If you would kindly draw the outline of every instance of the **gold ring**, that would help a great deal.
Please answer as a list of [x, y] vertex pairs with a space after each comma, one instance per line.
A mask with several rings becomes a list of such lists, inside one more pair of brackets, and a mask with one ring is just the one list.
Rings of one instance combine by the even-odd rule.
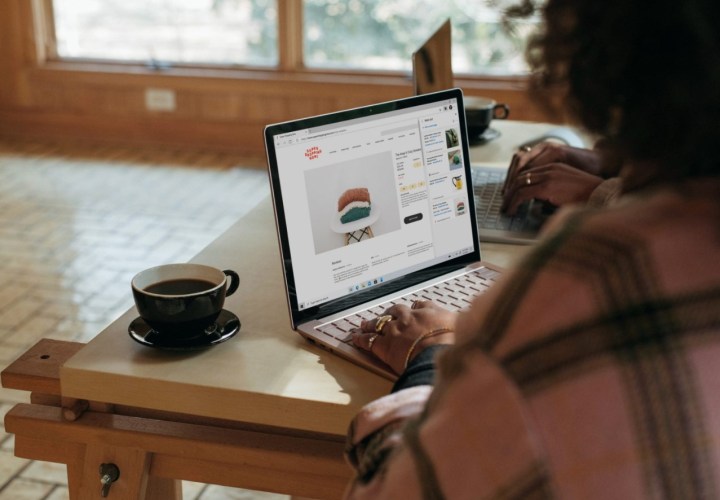
[[381, 334], [382, 331], [387, 322], [388, 322], [394, 318], [390, 315], [384, 315], [380, 317], [377, 320], [375, 327], [375, 332], [379, 334]]
[[523, 146], [521, 149], [521, 151], [525, 152], [529, 152], [533, 149], [532, 148], [531, 146]]
[[368, 349], [371, 353], [372, 352], [372, 348], [375, 341], [379, 336], [379, 334], [375, 334], [371, 336], [368, 341]]
[[526, 175], [526, 183], [527, 185], [531, 185], [532, 184], [531, 177], [531, 173], [528, 172]]

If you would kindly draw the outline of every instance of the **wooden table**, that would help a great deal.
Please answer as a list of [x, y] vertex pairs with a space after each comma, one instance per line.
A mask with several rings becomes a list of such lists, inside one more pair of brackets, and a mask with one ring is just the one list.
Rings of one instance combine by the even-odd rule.
[[[242, 279], [239, 291], [227, 299], [226, 308], [239, 316], [243, 327], [235, 337], [210, 349], [186, 353], [161, 351], [146, 348], [129, 339], [127, 325], [138, 313], [132, 308], [87, 344], [43, 340], [2, 372], [3, 386], [32, 392], [30, 404], [18, 404], [6, 415], [6, 431], [15, 434], [15, 454], [21, 457], [67, 464], [70, 495], [72, 499], [99, 498], [101, 489], [100, 464], [116, 463], [120, 471], [119, 479], [111, 484], [108, 498], [181, 498], [180, 479], [299, 495], [314, 498], [339, 498], [352, 473], [342, 457], [347, 424], [362, 405], [389, 392], [390, 382], [305, 342], [291, 329], [285, 300], [274, 221], [268, 198], [193, 259], [197, 262], [238, 271]], [[504, 136], [494, 144], [472, 150], [474, 161], [498, 161], [509, 157], [516, 144], [549, 128], [545, 125], [504, 122], [497, 125]], [[484, 244], [483, 259], [508, 267], [527, 247]]]

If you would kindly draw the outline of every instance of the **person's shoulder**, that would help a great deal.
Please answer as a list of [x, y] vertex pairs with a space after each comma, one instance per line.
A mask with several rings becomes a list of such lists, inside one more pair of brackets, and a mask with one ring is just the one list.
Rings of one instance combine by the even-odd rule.
[[625, 194], [617, 199], [614, 203], [601, 209], [589, 208], [585, 213], [580, 234], [608, 234], [617, 238], [630, 235], [640, 239], [656, 239], [690, 231], [701, 231], [703, 227], [716, 226], [720, 215], [720, 177], [688, 180], [672, 184], [663, 184], [634, 193]]
[[642, 233], [651, 228], [670, 227], [680, 224], [696, 225], [714, 221], [720, 209], [720, 177], [688, 180], [671, 185], [667, 184], [620, 195], [617, 190], [619, 184], [609, 183], [607, 191], [614, 198], [613, 203], [601, 206], [572, 207], [566, 210], [561, 210], [548, 229], [549, 237], [565, 231], [565, 236], [572, 235], [580, 237], [616, 230]]
[[586, 205], [592, 208], [598, 208], [610, 206], [618, 200], [622, 192], [622, 179], [618, 177], [611, 177], [613, 178], [606, 179], [593, 190], [588, 199]]
[[559, 267], [580, 274], [594, 273], [598, 274], [607, 273], [610, 267], [631, 266], [634, 270], [639, 264], [656, 266], [675, 262], [679, 265], [688, 266], [683, 260], [697, 260], [717, 252], [720, 232], [720, 179], [699, 179], [645, 190], [640, 192], [624, 195], [614, 205], [599, 209], [586, 207], [563, 211], [533, 252], [534, 259], [528, 259], [538, 272], [545, 271], [544, 266]]

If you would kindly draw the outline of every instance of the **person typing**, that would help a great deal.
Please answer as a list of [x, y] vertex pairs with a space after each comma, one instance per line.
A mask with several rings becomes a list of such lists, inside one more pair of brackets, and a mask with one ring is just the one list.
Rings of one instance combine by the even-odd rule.
[[621, 187], [616, 166], [608, 165], [599, 150], [574, 147], [554, 142], [543, 142], [532, 147], [522, 148], [513, 156], [503, 189], [503, 200], [502, 211], [513, 216], [522, 204], [535, 200], [541, 201], [554, 208], [571, 204], [588, 205], [598, 207], [608, 204], [619, 196]]
[[[400, 376], [391, 393], [367, 404], [349, 425], [346, 457], [357, 473], [346, 491], [347, 499], [478, 498], [717, 498], [720, 493], [720, 363], [720, 162], [714, 152], [720, 137], [720, 3], [701, 0], [647, 2], [640, 0], [548, 0], [543, 7], [544, 27], [531, 46], [531, 88], [536, 97], [561, 90], [564, 107], [590, 132], [606, 138], [595, 151], [539, 144], [515, 156], [506, 188], [506, 210], [513, 211], [526, 199], [542, 199], [564, 208], [552, 217], [552, 226], [520, 263], [462, 313], [445, 313], [428, 301], [396, 306], [379, 318], [366, 320], [353, 335], [354, 344], [388, 363]], [[600, 207], [587, 203], [612, 183]], [[535, 3], [527, 0], [520, 11], [531, 15]]]

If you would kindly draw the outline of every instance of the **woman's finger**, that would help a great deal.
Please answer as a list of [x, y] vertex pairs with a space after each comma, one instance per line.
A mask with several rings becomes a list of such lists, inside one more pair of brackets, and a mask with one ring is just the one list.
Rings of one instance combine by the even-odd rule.
[[524, 202], [533, 199], [536, 194], [541, 191], [541, 186], [545, 181], [547, 177], [547, 165], [526, 170], [522, 175], [519, 175], [514, 178], [508, 190], [503, 197], [503, 203], [501, 207], [501, 211], [510, 215], [514, 214], [518, 206]]
[[382, 337], [379, 333], [353, 332], [352, 341], [355, 346], [360, 348], [360, 349], [374, 353], [374, 349], [377, 347], [376, 344]]
[[428, 300], [418, 299], [413, 302], [411, 306], [411, 310], [416, 310], [428, 308], [433, 306], [434, 304], [433, 302]]
[[381, 334], [387, 324], [395, 318], [392, 314], [384, 314], [370, 320], [365, 320], [361, 322], [360, 329], [364, 332], [375, 333], [379, 333]]

